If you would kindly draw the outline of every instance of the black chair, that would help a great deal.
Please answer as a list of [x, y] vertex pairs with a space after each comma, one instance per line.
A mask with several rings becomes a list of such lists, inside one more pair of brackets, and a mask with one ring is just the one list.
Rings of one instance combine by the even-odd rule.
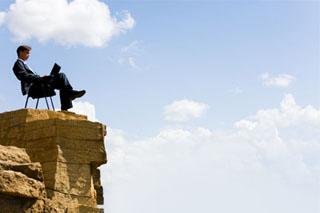
[[53, 88], [52, 88], [47, 84], [42, 82], [38, 82], [36, 83], [32, 83], [27, 94], [27, 98], [25, 104], [25, 108], [27, 108], [27, 106], [29, 98], [30, 97], [33, 99], [37, 99], [36, 108], [37, 110], [40, 97], [41, 98], [45, 98], [46, 103], [48, 110], [50, 110], [49, 103], [48, 105], [47, 97], [49, 97], [51, 101], [52, 109], [55, 110], [55, 108], [52, 100], [52, 96], [55, 96], [56, 94]]

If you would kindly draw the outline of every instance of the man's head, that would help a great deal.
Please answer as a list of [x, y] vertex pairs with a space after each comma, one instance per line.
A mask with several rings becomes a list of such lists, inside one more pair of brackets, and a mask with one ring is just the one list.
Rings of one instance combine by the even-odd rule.
[[26, 45], [22, 45], [18, 47], [16, 51], [17, 51], [18, 58], [19, 58], [25, 61], [29, 58], [30, 52], [32, 48], [30, 46]]

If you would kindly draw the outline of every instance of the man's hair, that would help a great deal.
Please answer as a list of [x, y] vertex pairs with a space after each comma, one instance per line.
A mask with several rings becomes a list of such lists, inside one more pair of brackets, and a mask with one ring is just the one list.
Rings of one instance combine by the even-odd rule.
[[29, 52], [32, 48], [30, 46], [26, 45], [22, 45], [18, 47], [16, 51], [19, 58], [19, 56], [20, 52], [28, 50]]

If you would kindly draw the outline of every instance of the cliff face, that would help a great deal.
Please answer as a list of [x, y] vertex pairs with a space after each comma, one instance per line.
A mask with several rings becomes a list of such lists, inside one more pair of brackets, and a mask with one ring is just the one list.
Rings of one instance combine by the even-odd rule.
[[[99, 123], [88, 121], [85, 116], [75, 114], [68, 112], [57, 112], [45, 110], [41, 110], [23, 109], [18, 111], [8, 112], [0, 114], [0, 145], [5, 146], [0, 148], [0, 183], [0, 208], [12, 208], [13, 210], [7, 212], [101, 212], [97, 208], [97, 204], [103, 204], [103, 194], [102, 187], [100, 183], [100, 175], [99, 166], [106, 163], [106, 153], [104, 145], [104, 137], [106, 134], [106, 130], [105, 126]], [[11, 206], [15, 206], [21, 209], [15, 209]]]

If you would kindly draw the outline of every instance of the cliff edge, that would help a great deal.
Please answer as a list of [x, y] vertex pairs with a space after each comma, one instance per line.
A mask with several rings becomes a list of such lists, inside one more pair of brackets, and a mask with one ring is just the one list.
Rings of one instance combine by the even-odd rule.
[[69, 112], [59, 112], [44, 110], [23, 109], [15, 111], [0, 113], [0, 163], [0, 209], [11, 210], [7, 212], [104, 212], [96, 206], [103, 203], [103, 190], [100, 181], [100, 172], [98, 167], [107, 162], [106, 151], [104, 145], [104, 137], [106, 134], [106, 128], [102, 123], [88, 121], [85, 116]]

